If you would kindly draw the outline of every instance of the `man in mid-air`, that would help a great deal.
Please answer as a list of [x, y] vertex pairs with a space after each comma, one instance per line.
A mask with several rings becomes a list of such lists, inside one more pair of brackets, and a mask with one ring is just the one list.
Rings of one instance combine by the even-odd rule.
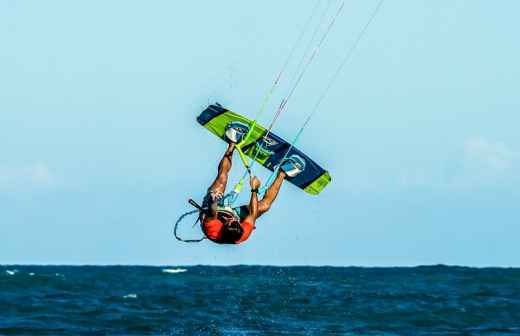
[[300, 157], [292, 156], [282, 163], [278, 172], [275, 180], [265, 193], [264, 197], [259, 201], [258, 194], [261, 182], [256, 176], [251, 176], [250, 181], [251, 191], [251, 195], [249, 204], [233, 208], [227, 205], [224, 196], [228, 180], [228, 176], [232, 166], [232, 158], [236, 145], [240, 140], [242, 134], [232, 127], [227, 129], [226, 134], [226, 138], [229, 144], [218, 166], [218, 173], [216, 179], [209, 188], [203, 202], [202, 208], [207, 209], [202, 218], [202, 229], [207, 238], [216, 243], [223, 244], [238, 244], [243, 242], [249, 238], [255, 226], [256, 220], [268, 211], [275, 200], [280, 190], [282, 184], [286, 176], [294, 177], [304, 169], [305, 164], [302, 162]]

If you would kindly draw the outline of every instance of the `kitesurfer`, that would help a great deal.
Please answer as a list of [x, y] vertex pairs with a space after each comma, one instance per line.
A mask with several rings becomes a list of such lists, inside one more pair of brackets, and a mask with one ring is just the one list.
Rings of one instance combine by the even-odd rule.
[[223, 244], [238, 244], [243, 242], [249, 238], [255, 226], [256, 220], [270, 209], [278, 194], [284, 180], [287, 176], [294, 177], [302, 171], [304, 167], [304, 163], [299, 162], [297, 157], [289, 158], [280, 168], [276, 178], [265, 193], [264, 197], [259, 201], [258, 194], [261, 182], [256, 176], [251, 176], [250, 180], [251, 194], [249, 204], [231, 208], [230, 204], [226, 204], [225, 193], [229, 173], [232, 166], [232, 158], [236, 145], [240, 141], [239, 135], [233, 128], [229, 128], [225, 135], [229, 144], [218, 166], [218, 174], [215, 180], [209, 188], [203, 202], [202, 208], [206, 209], [202, 216], [202, 229], [207, 238], [216, 243]]

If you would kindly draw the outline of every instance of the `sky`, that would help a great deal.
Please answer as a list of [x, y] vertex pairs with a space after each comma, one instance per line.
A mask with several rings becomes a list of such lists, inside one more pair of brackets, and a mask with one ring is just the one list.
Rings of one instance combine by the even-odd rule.
[[[37, 1], [0, 0], [0, 264], [139, 264], [154, 265], [231, 264], [401, 266], [436, 264], [479, 266], [520, 266], [520, 173], [520, 64], [518, 1], [450, 0], [386, 0], [303, 134], [298, 147], [329, 171], [334, 181], [318, 196], [311, 196], [286, 183], [271, 211], [260, 219], [248, 242], [237, 246], [223, 246], [210, 243], [184, 244], [173, 239], [172, 228], [177, 217], [190, 209], [187, 198], [202, 199], [226, 145], [196, 123], [195, 118], [208, 104], [219, 102], [231, 110], [253, 117], [301, 32], [306, 31], [260, 123], [267, 124], [295, 78], [306, 50], [313, 50], [312, 33], [317, 29], [319, 37], [339, 6], [339, 0], [305, 1], [104, 1], [72, 2], [63, 0]], [[292, 138], [324, 90], [378, 2], [350, 0], [344, 8], [273, 130], [285, 139]], [[243, 173], [236, 156], [231, 184]], [[187, 223], [182, 232], [194, 238], [201, 234]], [[254, 171], [264, 181], [268, 174], [261, 166]], [[240, 201], [247, 202], [247, 192]]]

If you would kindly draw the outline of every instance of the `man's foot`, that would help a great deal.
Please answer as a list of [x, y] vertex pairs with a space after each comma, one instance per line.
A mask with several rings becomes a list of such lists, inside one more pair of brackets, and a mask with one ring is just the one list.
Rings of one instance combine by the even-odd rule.
[[305, 160], [301, 157], [299, 155], [293, 154], [287, 158], [282, 162], [279, 169], [286, 173], [286, 175], [290, 177], [294, 177], [304, 171], [306, 164]]
[[240, 122], [232, 122], [227, 125], [225, 133], [225, 136], [228, 141], [228, 142], [236, 144], [240, 143], [245, 136], [249, 131], [249, 127], [245, 124]]

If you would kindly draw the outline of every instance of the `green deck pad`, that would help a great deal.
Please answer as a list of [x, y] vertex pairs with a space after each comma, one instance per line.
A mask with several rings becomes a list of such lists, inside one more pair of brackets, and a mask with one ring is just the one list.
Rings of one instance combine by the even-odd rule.
[[[249, 158], [254, 159], [257, 151], [260, 147], [260, 152], [255, 159], [259, 164], [272, 171], [279, 165], [282, 159], [290, 147], [290, 143], [273, 133], [264, 138], [266, 132], [266, 128], [258, 124], [256, 124], [247, 142], [242, 147], [244, 152]], [[290, 151], [289, 156], [295, 154], [300, 156], [306, 161], [306, 166], [303, 172], [294, 177], [287, 177], [286, 180], [312, 195], [317, 195], [331, 182], [331, 178], [330, 174], [294, 146]], [[213, 104], [208, 107], [198, 116], [197, 121], [212, 133], [224, 140], [226, 127], [231, 122], [238, 121], [251, 126], [254, 121], [224, 108], [218, 104]], [[261, 143], [261, 147], [257, 146], [257, 143]]]

